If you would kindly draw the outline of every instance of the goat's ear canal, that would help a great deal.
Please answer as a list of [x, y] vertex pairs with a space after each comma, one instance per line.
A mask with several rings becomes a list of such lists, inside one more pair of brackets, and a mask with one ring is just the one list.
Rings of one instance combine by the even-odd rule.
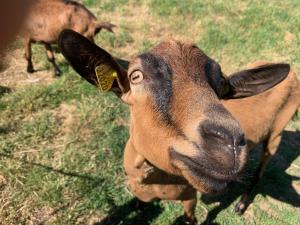
[[128, 62], [124, 60], [118, 59], [113, 58], [109, 53], [99, 47], [80, 34], [74, 31], [70, 30], [65, 30], [60, 34], [58, 43], [62, 53], [67, 60], [77, 73], [87, 80], [90, 83], [99, 87], [99, 89], [103, 91], [107, 91], [111, 90], [120, 96], [122, 93], [126, 93], [129, 89], [129, 83], [126, 70], [128, 66]]
[[221, 98], [225, 99], [240, 98], [252, 96], [263, 92], [273, 87], [282, 81], [286, 78], [290, 70], [289, 64], [265, 64], [267, 65], [260, 66], [252, 69], [246, 70], [239, 72], [233, 74], [227, 78], [223, 86], [222, 91]]

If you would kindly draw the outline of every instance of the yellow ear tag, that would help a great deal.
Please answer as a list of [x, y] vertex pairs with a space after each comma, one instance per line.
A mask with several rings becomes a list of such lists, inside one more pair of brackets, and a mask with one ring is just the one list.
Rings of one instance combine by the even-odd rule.
[[110, 90], [112, 86], [114, 81], [117, 77], [117, 73], [115, 70], [111, 69], [111, 67], [105, 64], [104, 64], [97, 66], [95, 69], [95, 71], [98, 83], [98, 86], [101, 91], [106, 92]]

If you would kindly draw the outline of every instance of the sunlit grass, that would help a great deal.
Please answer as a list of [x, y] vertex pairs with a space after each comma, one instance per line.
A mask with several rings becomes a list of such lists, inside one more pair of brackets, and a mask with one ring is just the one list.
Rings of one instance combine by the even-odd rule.
[[[49, 84], [42, 84], [22, 87], [0, 92], [0, 224], [102, 224], [101, 221], [110, 221], [105, 224], [151, 224], [164, 225], [173, 224], [182, 213], [180, 204], [173, 202], [158, 202], [148, 205], [143, 212], [135, 211], [131, 201], [133, 197], [126, 186], [122, 162], [123, 147], [128, 137], [128, 109], [113, 93], [103, 94], [83, 80], [66, 64], [61, 55], [57, 54], [58, 62], [65, 75]], [[116, 56], [129, 58], [146, 51], [162, 40], [170, 37], [194, 42], [210, 56], [218, 61], [226, 73], [234, 72], [257, 60], [284, 61], [292, 64], [296, 71], [300, 71], [300, 43], [299, 39], [300, 25], [300, 4], [297, 0], [281, 1], [220, 1], [173, 0], [167, 1], [147, 0], [143, 1], [131, 0], [83, 0], [86, 4], [97, 16], [101, 20], [106, 20], [118, 25], [114, 34], [102, 30], [97, 36], [96, 43]], [[285, 133], [278, 156], [270, 163], [263, 182], [258, 187], [258, 194], [254, 202], [243, 217], [237, 216], [232, 209], [246, 186], [236, 184], [222, 197], [217, 199], [221, 203], [200, 196], [196, 215], [200, 222], [206, 221], [207, 213], [214, 215], [214, 224], [287, 224], [298, 225], [300, 218], [300, 212], [296, 205], [299, 200], [300, 180], [299, 136], [292, 133]], [[34, 46], [34, 63], [39, 67], [53, 69], [47, 61], [43, 47]], [[290, 125], [299, 129], [299, 112]]]

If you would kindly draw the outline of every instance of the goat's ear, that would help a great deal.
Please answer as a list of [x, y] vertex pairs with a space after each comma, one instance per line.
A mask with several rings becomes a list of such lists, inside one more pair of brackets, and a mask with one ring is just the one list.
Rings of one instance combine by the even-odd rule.
[[129, 82], [127, 76], [127, 71], [118, 62], [125, 66], [128, 65], [127, 61], [118, 59], [114, 59], [110, 54], [87, 39], [80, 34], [74, 31], [70, 30], [65, 30], [60, 34], [58, 43], [62, 53], [67, 60], [77, 73], [87, 80], [90, 83], [99, 87], [103, 91], [108, 91], [110, 90], [114, 92], [119, 96], [129, 90]]
[[286, 78], [290, 70], [289, 64], [267, 64], [255, 68], [238, 72], [231, 75], [225, 80], [223, 87], [222, 93], [220, 97], [224, 99], [242, 98], [252, 96], [263, 92], [273, 87], [282, 81]]

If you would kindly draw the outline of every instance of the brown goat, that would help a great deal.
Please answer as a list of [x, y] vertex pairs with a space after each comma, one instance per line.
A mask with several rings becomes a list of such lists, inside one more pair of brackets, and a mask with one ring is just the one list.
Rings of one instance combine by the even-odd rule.
[[[244, 136], [244, 130], [250, 148], [255, 144], [265, 140], [267, 148], [265, 152], [272, 155], [277, 147], [280, 139], [280, 133], [299, 105], [299, 85], [294, 73], [290, 71], [289, 64], [274, 64], [260, 65], [252, 69], [242, 71], [227, 77], [223, 76], [220, 66], [194, 45], [171, 41], [161, 43], [150, 52], [142, 54], [130, 62], [128, 69], [123, 67], [108, 53], [74, 31], [66, 30], [60, 35], [59, 43], [62, 53], [76, 71], [90, 83], [97, 86], [102, 90], [110, 90], [116, 93], [123, 101], [129, 105], [131, 114], [130, 137], [126, 145], [124, 155], [124, 165], [129, 185], [135, 196], [146, 202], [158, 199], [181, 200], [183, 204], [185, 216], [192, 225], [197, 221], [194, 215], [197, 200], [196, 195], [197, 191], [204, 193], [213, 193], [225, 189], [228, 183], [238, 178], [247, 160], [248, 150]], [[266, 153], [265, 157], [260, 168], [264, 167], [268, 157]], [[266, 110], [265, 103], [269, 105]], [[219, 99], [229, 99], [223, 101]]]
[[25, 57], [28, 63], [27, 70], [30, 74], [34, 72], [32, 61], [31, 44], [37, 42], [44, 44], [49, 62], [51, 62], [54, 68], [54, 72], [57, 77], [61, 72], [55, 61], [55, 59], [51, 44], [57, 43], [58, 37], [61, 31], [67, 28], [79, 32], [90, 40], [93, 40], [93, 38], [101, 29], [105, 29], [111, 32], [114, 25], [107, 22], [97, 22], [96, 18], [86, 7], [79, 3], [71, 0], [36, 0], [30, 10], [22, 36], [24, 37]]

